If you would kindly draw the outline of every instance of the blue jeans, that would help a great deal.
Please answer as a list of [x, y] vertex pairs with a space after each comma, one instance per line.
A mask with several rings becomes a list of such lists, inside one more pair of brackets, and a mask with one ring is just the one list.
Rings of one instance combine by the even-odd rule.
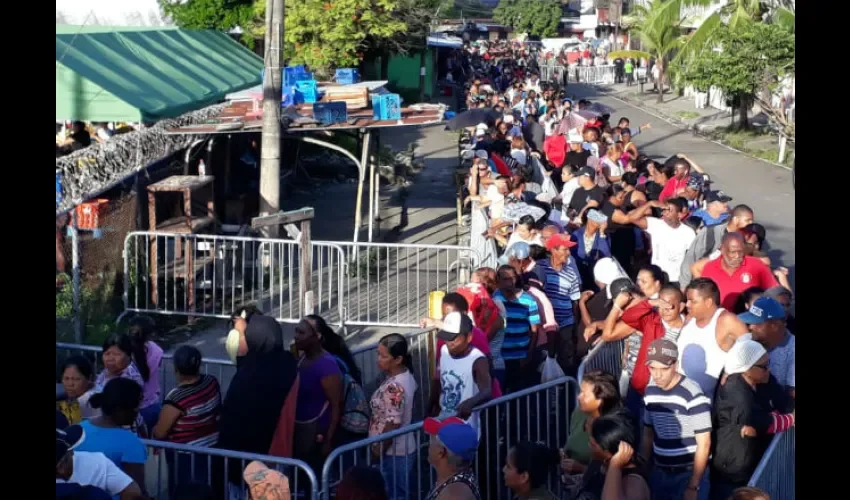
[[[680, 472], [667, 469], [662, 469], [658, 467], [653, 467], [651, 472], [650, 481], [651, 500], [682, 500], [693, 473], [692, 469], [684, 469]], [[698, 496], [698, 500], [708, 500], [710, 484], [708, 469], [700, 480]]]
[[411, 493], [411, 471], [416, 461], [417, 453], [415, 452], [406, 456], [384, 456], [383, 461], [380, 465], [380, 470], [385, 480], [388, 494], [388, 500], [405, 500], [414, 496]]

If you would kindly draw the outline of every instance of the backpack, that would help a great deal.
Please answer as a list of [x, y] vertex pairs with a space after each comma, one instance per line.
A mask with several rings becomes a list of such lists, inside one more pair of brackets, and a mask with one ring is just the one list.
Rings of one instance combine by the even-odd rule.
[[343, 409], [340, 423], [343, 429], [354, 434], [368, 434], [371, 412], [370, 402], [363, 388], [350, 374], [347, 366], [340, 358], [336, 357], [335, 358], [342, 372], [342, 379], [344, 391], [343, 405]]

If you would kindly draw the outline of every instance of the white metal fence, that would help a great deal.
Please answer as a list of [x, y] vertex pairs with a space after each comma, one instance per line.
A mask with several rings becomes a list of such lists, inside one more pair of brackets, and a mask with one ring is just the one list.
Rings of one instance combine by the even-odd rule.
[[544, 66], [540, 68], [541, 72], [541, 80], [548, 82], [563, 82], [563, 77], [565, 71], [567, 73], [567, 83], [608, 84], [613, 84], [615, 77], [614, 65], [590, 66], [571, 66], [566, 67], [562, 66]]
[[124, 251], [125, 311], [133, 312], [228, 318], [234, 309], [247, 302], [255, 303], [264, 313], [284, 322], [298, 322], [308, 311], [303, 299], [308, 284], [314, 295], [312, 312], [323, 316], [328, 323], [394, 327], [417, 327], [420, 319], [428, 314], [428, 292], [435, 290], [449, 290], [466, 283], [470, 270], [483, 261], [472, 248], [459, 246], [333, 242], [312, 241], [310, 256], [310, 278], [301, 276], [301, 244], [292, 240], [144, 232], [133, 232], [126, 237]]
[[[478, 457], [474, 466], [483, 498], [498, 500], [514, 498], [510, 491], [505, 487], [502, 472], [508, 450], [520, 441], [541, 442], [552, 448], [560, 448], [564, 446], [569, 435], [569, 419], [573, 409], [577, 387], [576, 380], [568, 376], [500, 397], [476, 408], [480, 416], [480, 440]], [[366, 465], [383, 467], [389, 456], [371, 454], [371, 445], [395, 438], [410, 442], [407, 499], [422, 500], [435, 485], [435, 475], [427, 459], [428, 438], [422, 430], [422, 422], [418, 422], [384, 434], [339, 447], [331, 453], [325, 463], [321, 476], [322, 498], [330, 500], [344, 471], [354, 465]], [[548, 486], [553, 492], [559, 492], [561, 488], [560, 476], [551, 471]], [[396, 462], [395, 467], [401, 466]]]

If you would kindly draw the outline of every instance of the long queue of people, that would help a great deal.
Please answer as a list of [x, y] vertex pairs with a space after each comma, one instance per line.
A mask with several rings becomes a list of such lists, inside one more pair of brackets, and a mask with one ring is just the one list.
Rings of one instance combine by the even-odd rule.
[[[648, 466], [645, 476], [627, 489], [629, 498], [678, 499], [724, 499], [748, 481], [773, 435], [795, 425], [795, 323], [790, 311], [792, 297], [787, 268], [771, 266], [766, 231], [748, 205], [730, 206], [731, 197], [710, 187], [710, 177], [682, 152], [661, 161], [641, 154], [635, 138], [651, 125], [634, 128], [625, 116], [612, 126], [610, 108], [584, 100], [576, 102], [556, 87], [535, 79], [513, 80], [505, 90], [494, 87], [481, 72], [470, 81], [468, 104], [492, 109], [493, 123], [484, 122], [469, 128], [463, 156], [472, 160], [464, 203], [486, 211], [490, 224], [483, 236], [494, 240], [502, 256], [500, 269], [478, 269], [473, 280], [489, 293], [494, 309], [505, 318], [505, 328], [494, 328], [490, 337], [491, 353], [511, 344], [510, 358], [524, 366], [539, 367], [532, 345], [545, 346], [546, 356], [556, 358], [566, 375], [575, 375], [579, 362], [597, 342], [625, 341], [624, 368], [610, 391], [639, 425], [623, 443], [622, 453]], [[582, 474], [578, 485], [597, 484], [594, 499], [605, 482], [568, 457], [568, 470]], [[571, 439], [583, 425], [593, 429], [597, 414], [573, 423]], [[511, 381], [525, 380], [520, 372]]]

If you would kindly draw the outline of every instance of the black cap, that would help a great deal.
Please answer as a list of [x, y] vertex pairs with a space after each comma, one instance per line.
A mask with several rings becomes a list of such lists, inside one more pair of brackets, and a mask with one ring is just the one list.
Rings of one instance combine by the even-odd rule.
[[716, 202], [727, 203], [733, 200], [733, 198], [727, 195], [722, 191], [712, 191], [705, 194], [705, 201], [708, 203]]
[[610, 284], [611, 297], [614, 298], [620, 294], [624, 292], [631, 293], [638, 291], [638, 289], [634, 283], [628, 278], [618, 278]]
[[596, 171], [591, 167], [587, 166], [580, 168], [577, 173], [578, 176], [586, 176], [590, 178], [591, 180], [595, 180], [596, 175]]

